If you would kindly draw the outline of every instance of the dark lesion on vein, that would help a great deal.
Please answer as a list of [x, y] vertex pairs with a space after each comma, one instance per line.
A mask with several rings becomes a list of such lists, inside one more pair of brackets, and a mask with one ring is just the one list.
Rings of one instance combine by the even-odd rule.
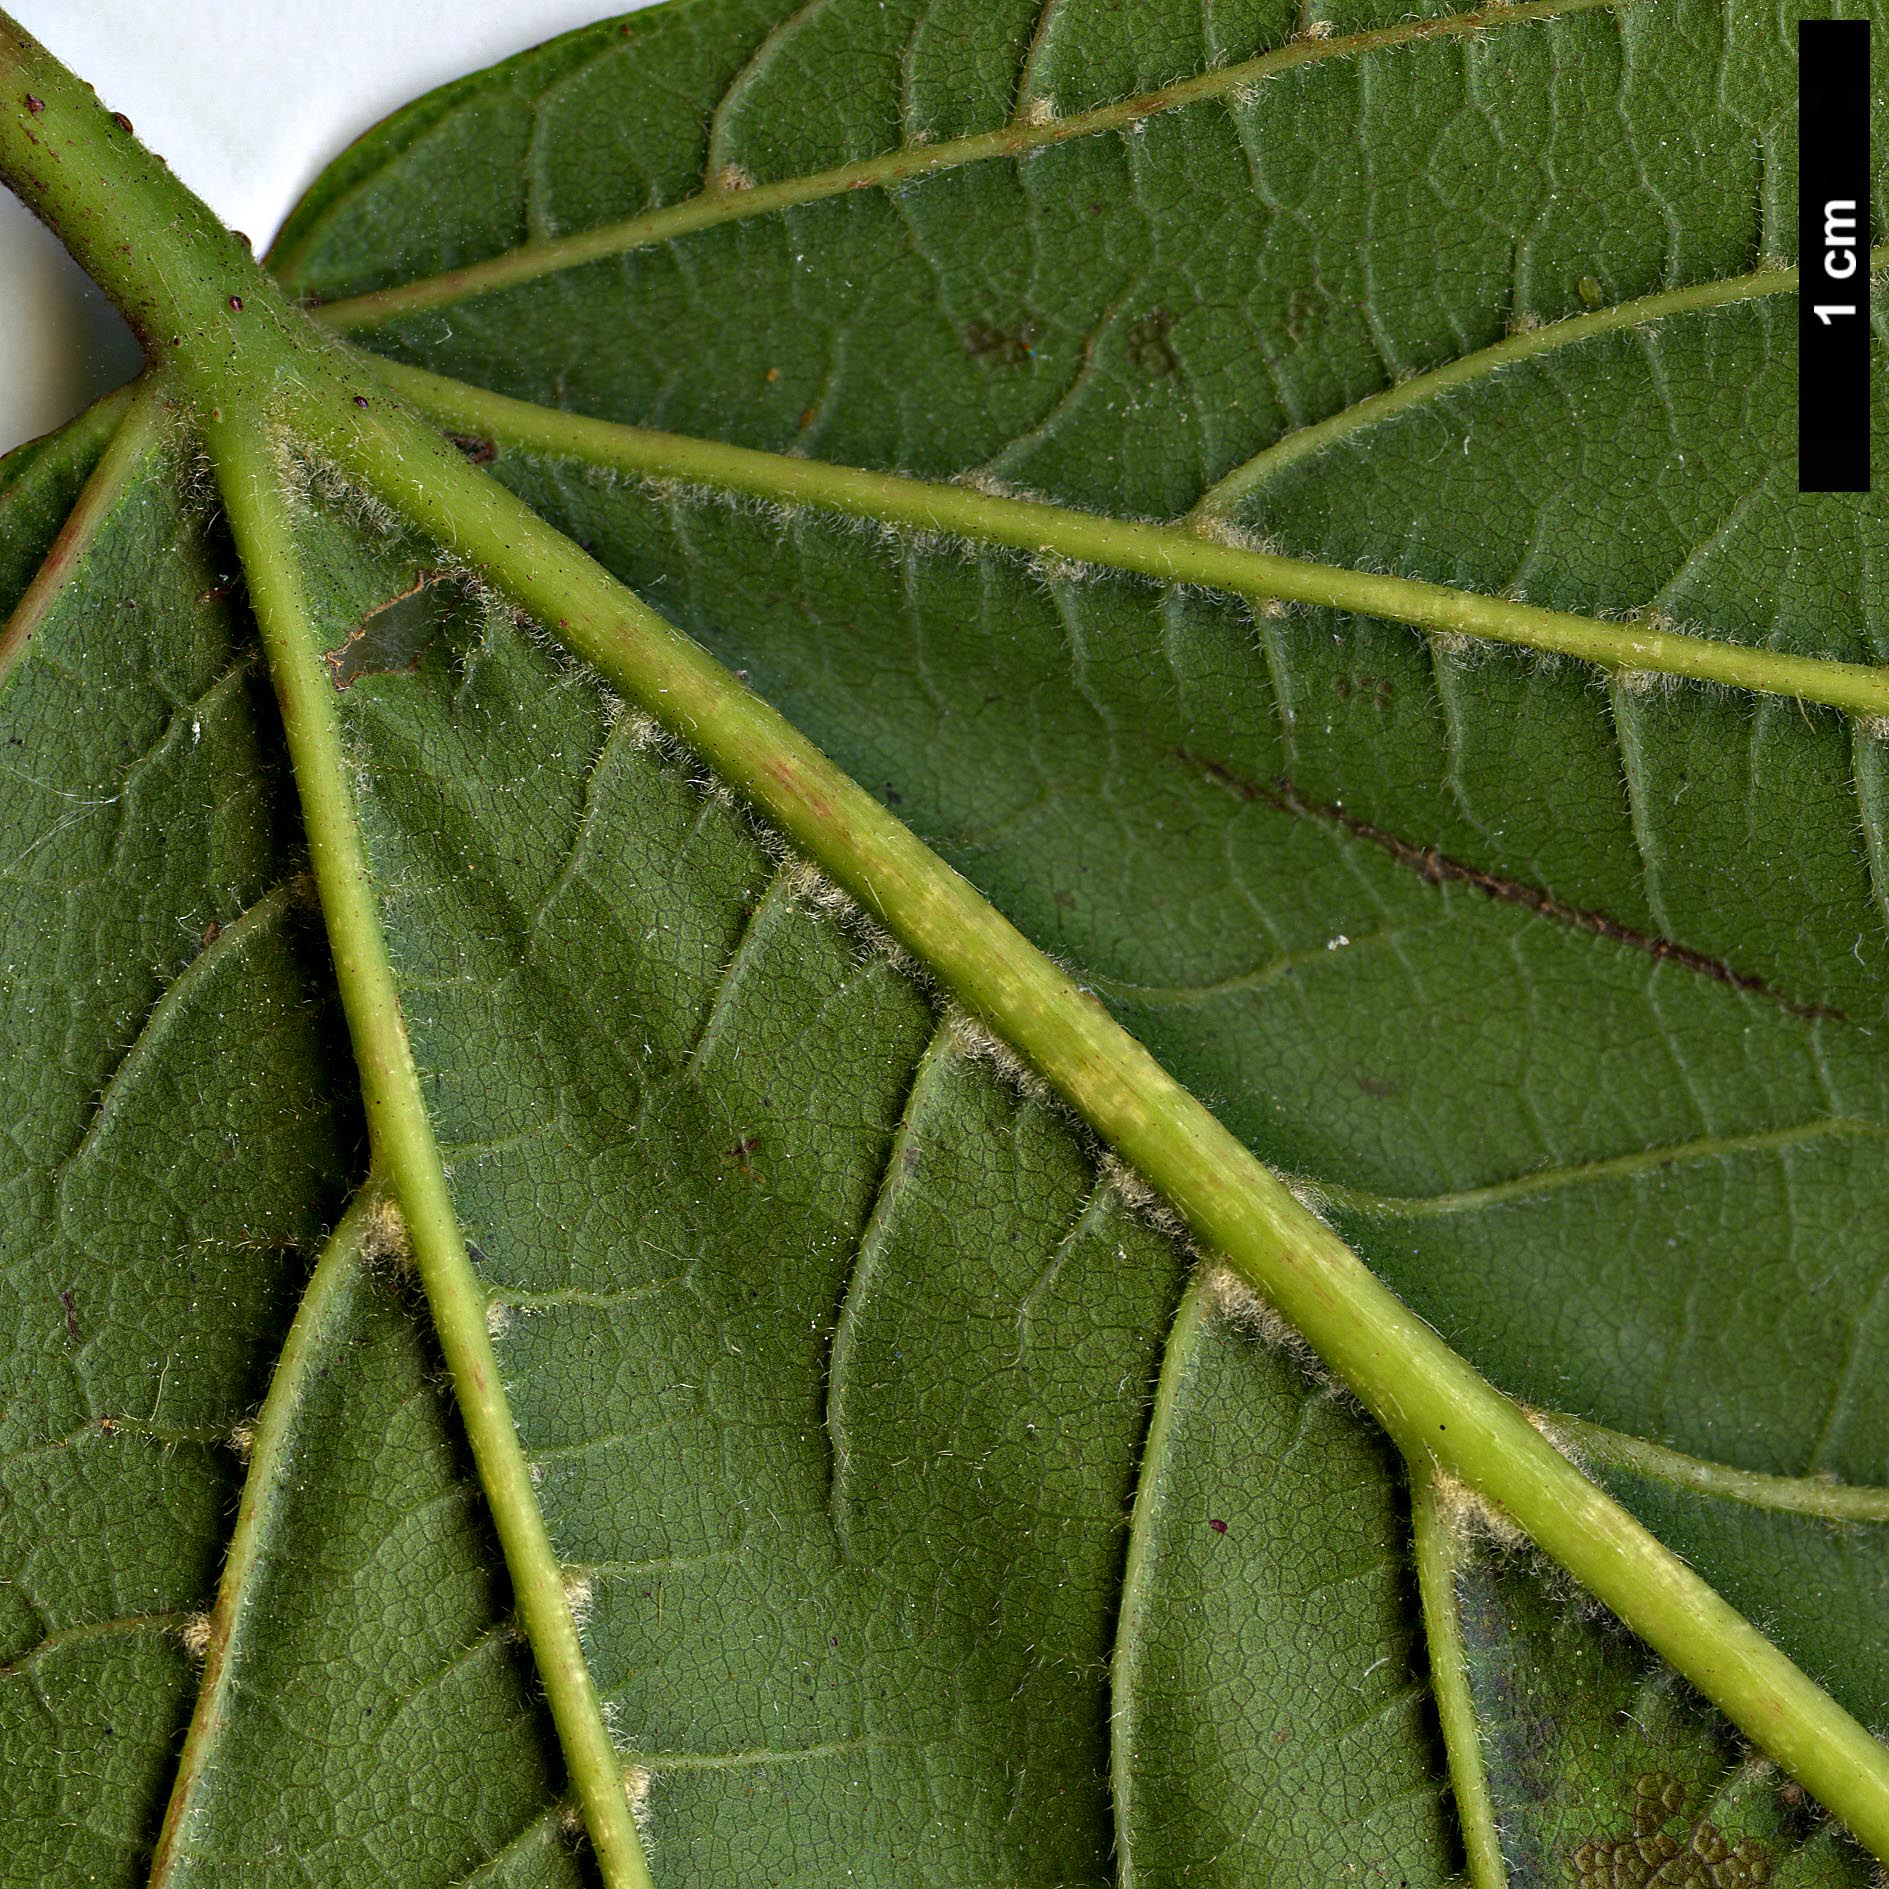
[[1808, 1020], [1847, 1022], [1846, 1014], [1835, 1007], [1796, 999], [1759, 977], [1674, 940], [1637, 930], [1598, 910], [1568, 903], [1542, 888], [1487, 871], [1431, 847], [1418, 845], [1358, 816], [1341, 805], [1308, 797], [1287, 775], [1265, 782], [1241, 774], [1221, 761], [1186, 748], [1174, 748], [1170, 758], [1195, 770], [1247, 802], [1267, 805], [1280, 812], [1330, 825], [1368, 844], [1433, 885], [1462, 884], [1497, 902], [1516, 905], [1541, 917], [1634, 950], [1777, 1005], [1791, 1015]]
[[481, 435], [459, 431], [448, 430], [444, 436], [474, 466], [490, 465], [499, 458], [499, 446], [495, 440]]

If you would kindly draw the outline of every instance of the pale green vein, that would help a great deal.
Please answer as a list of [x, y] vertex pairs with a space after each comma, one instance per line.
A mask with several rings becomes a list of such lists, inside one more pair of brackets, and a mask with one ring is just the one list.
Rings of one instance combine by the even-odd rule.
[[655, 1417], [648, 1422], [629, 1429], [597, 1433], [572, 1443], [557, 1445], [541, 1445], [531, 1450], [529, 1459], [534, 1466], [580, 1461], [590, 1455], [634, 1449], [645, 1449], [651, 1440], [675, 1428], [681, 1419], [681, 1413], [672, 1407], [670, 1413]]
[[[623, 1758], [626, 1781], [634, 1794], [644, 1791], [667, 1775], [747, 1770], [849, 1757], [897, 1748], [899, 1740], [865, 1738], [807, 1747], [782, 1749], [762, 1747], [727, 1753], [668, 1752]], [[495, 1880], [508, 1863], [536, 1850], [549, 1850], [557, 1843], [559, 1823], [569, 1814], [566, 1804], [556, 1802], [537, 1814], [470, 1875], [462, 1878], [448, 1889], [472, 1889]]]
[[1409, 1219], [1433, 1218], [1473, 1212], [1513, 1202], [1533, 1200], [1569, 1190], [1639, 1176], [1691, 1162], [1728, 1161], [1755, 1154], [1775, 1153], [1840, 1138], [1879, 1139], [1889, 1137], [1889, 1125], [1845, 1117], [1822, 1117], [1806, 1122], [1740, 1135], [1711, 1135], [1581, 1162], [1539, 1168], [1479, 1186], [1431, 1195], [1391, 1196], [1308, 1177], [1305, 1184], [1330, 1206], [1364, 1216]]
[[1119, 1190], [1103, 1179], [1091, 1190], [1074, 1222], [1058, 1241], [1043, 1269], [1020, 1301], [1016, 1314], [1017, 1348], [1014, 1364], [1021, 1368], [1032, 1343], [1032, 1330], [1037, 1310], [1053, 1290], [1070, 1256], [1114, 1213], [1126, 1207]]
[[1199, 534], [1186, 526], [1114, 519], [1046, 502], [652, 431], [547, 409], [392, 362], [376, 362], [376, 371], [416, 406], [456, 432], [487, 436], [504, 445], [655, 480], [677, 480], [715, 491], [813, 507], [925, 534], [952, 536], [1045, 557], [1249, 596], [1358, 612], [1437, 633], [1478, 638], [1568, 656], [1613, 672], [1654, 672], [1805, 701], [1868, 716], [1889, 716], [1889, 669], [1738, 645], [1642, 622], [1617, 623], [1411, 579], [1275, 555]]
[[1881, 744], [1872, 731], [1857, 723], [1851, 733], [1851, 776], [1857, 797], [1864, 857], [1872, 896], [1883, 923], [1885, 934], [1889, 934], [1889, 837], [1889, 810], [1884, 789], [1889, 786]]
[[161, 408], [155, 385], [136, 395], [123, 389], [98, 401], [75, 420], [65, 437], [77, 452], [101, 445], [101, 455], [32, 580], [0, 631], [0, 686], [4, 686], [33, 633], [78, 571], [88, 550], [134, 478], [158, 432]]
[[478, 1889], [478, 1885], [494, 1883], [511, 1863], [537, 1852], [554, 1854], [559, 1845], [561, 1825], [573, 1813], [572, 1806], [557, 1801], [536, 1814], [496, 1851], [469, 1874], [448, 1885], [445, 1889]]
[[[1642, 329], [1673, 317], [1796, 291], [1799, 271], [1793, 266], [1763, 267], [1745, 274], [1657, 292], [1553, 322], [1521, 328], [1500, 341], [1468, 353], [1358, 401], [1323, 420], [1296, 429], [1222, 477], [1204, 493], [1187, 516], [1196, 525], [1227, 519], [1247, 496], [1283, 469], [1320, 453], [1341, 440], [1515, 364], [1537, 359], [1598, 337], [1631, 329]], [[1889, 243], [1870, 252], [1871, 275], [1889, 268]]]
[[332, 1355], [342, 1331], [349, 1292], [387, 1203], [372, 1185], [360, 1193], [328, 1241], [306, 1285], [254, 1429], [247, 1474], [210, 1621], [203, 1676], [153, 1858], [149, 1889], [162, 1889], [188, 1850], [193, 1817], [213, 1756], [229, 1718], [236, 1681], [235, 1667], [254, 1618], [258, 1570], [271, 1548], [293, 1477], [297, 1425], [304, 1399]]
[[858, 1243], [829, 1348], [824, 1419], [830, 1454], [829, 1513], [833, 1532], [845, 1557], [850, 1558], [851, 1536], [845, 1484], [850, 1458], [847, 1417], [848, 1388], [859, 1321], [898, 1197], [921, 1152], [914, 1134], [930, 1085], [956, 1055], [950, 1025], [940, 1022], [914, 1068], [899, 1124], [886, 1155], [879, 1188]]
[[167, 1454], [183, 1447], [213, 1449], [228, 1445], [229, 1437], [226, 1428], [175, 1428], [106, 1413], [92, 1417], [81, 1428], [53, 1438], [0, 1452], [0, 1462], [10, 1466], [50, 1455], [59, 1456], [75, 1448], [99, 1447], [114, 1448], [126, 1443], [149, 1443]]
[[570, 1308], [612, 1311], [670, 1290], [675, 1281], [664, 1281], [608, 1290], [573, 1287], [536, 1291], [503, 1289], [491, 1291], [488, 1303], [495, 1308], [527, 1314]]
[[1429, 1659], [1430, 1688], [1443, 1734], [1450, 1781], [1467, 1863], [1469, 1889], [1506, 1889], [1508, 1879], [1482, 1747], [1478, 1715], [1469, 1682], [1468, 1657], [1462, 1630], [1458, 1583], [1464, 1542], [1457, 1513], [1461, 1496], [1431, 1464], [1412, 1463], [1412, 1508], [1414, 1556]]
[[213, 941], [199, 950], [163, 990], [131, 1044], [112, 1071], [76, 1145], [53, 1169], [56, 1185], [97, 1146], [119, 1114], [123, 1097], [132, 1091], [143, 1068], [162, 1052], [175, 1030], [188, 1020], [186, 1014], [200, 988], [219, 976], [287, 918], [298, 899], [306, 896], [305, 882], [291, 879], [263, 896], [236, 919], [222, 927]]
[[763, 950], [774, 930], [788, 919], [792, 909], [792, 891], [786, 871], [777, 871], [754, 907], [728, 961], [724, 967], [707, 1018], [688, 1057], [688, 1069], [697, 1073], [736, 1013], [746, 973]]
[[[1061, 117], [1024, 117], [993, 130], [932, 144], [914, 145], [809, 174], [744, 188], [723, 186], [615, 223], [524, 247], [440, 274], [334, 302], [316, 311], [327, 325], [345, 332], [377, 327], [413, 313], [445, 306], [722, 224], [763, 216], [866, 188], [887, 188], [987, 160], [1013, 157], [1100, 133], [1124, 131], [1165, 112], [1241, 93], [1295, 67], [1429, 41], [1470, 39], [1499, 27], [1626, 5], [1629, 0], [1501, 0], [1473, 11], [1329, 38], [1305, 36], [1259, 56], [1182, 79], [1135, 97]], [[285, 280], [294, 282], [293, 263], [282, 265]]]
[[798, 1748], [761, 1747], [724, 1753], [680, 1751], [639, 1755], [635, 1762], [658, 1778], [667, 1773], [710, 1772], [823, 1761], [906, 1747], [915, 1742], [882, 1737], [866, 1737]]
[[1736, 1502], [1754, 1509], [1844, 1523], [1889, 1523], [1889, 1487], [1842, 1483], [1827, 1476], [1791, 1476], [1744, 1470], [1709, 1459], [1698, 1458], [1590, 1421], [1558, 1413], [1538, 1413], [1536, 1420], [1545, 1433], [1576, 1456], [1713, 1498]]
[[1177, 1410], [1193, 1367], [1215, 1290], [1207, 1269], [1198, 1266], [1185, 1288], [1167, 1336], [1139, 1468], [1131, 1512], [1117, 1626], [1110, 1666], [1110, 1780], [1118, 1889], [1136, 1889], [1139, 1861], [1133, 1838], [1139, 1696], [1139, 1651], [1153, 1597], [1153, 1559]]
[[1204, 983], [1187, 985], [1148, 985], [1094, 975], [1090, 981], [1097, 992], [1148, 1008], [1182, 1008], [1213, 1003], [1225, 997], [1263, 990], [1301, 972], [1333, 966], [1360, 948], [1393, 940], [1397, 933], [1390, 930], [1336, 939], [1322, 946], [1286, 953], [1257, 966]]
[[375, 1162], [397, 1199], [546, 1697], [604, 1880], [613, 1889], [651, 1889], [647, 1865], [558, 1564], [517, 1434], [488, 1328], [488, 1303], [467, 1252], [421, 1088], [355, 809], [331, 682], [295, 553], [290, 503], [268, 416], [230, 392], [204, 429], [276, 692], [339, 990], [348, 1022]]
[[[190, 720], [193, 744], [201, 736], [201, 720], [225, 706], [228, 697], [237, 693], [252, 664], [245, 650], [192, 704], [174, 709], [167, 727], [157, 741], [126, 768], [114, 793], [88, 796], [55, 788], [49, 789], [71, 803], [60, 817], [46, 824], [39, 834], [0, 866], [0, 881], [14, 881], [24, 863], [46, 846], [103, 809], [135, 796], [144, 770], [179, 739], [186, 715]], [[0, 770], [25, 779], [8, 763], [0, 762]]]
[[0, 1665], [0, 1677], [11, 1677], [44, 1658], [68, 1647], [129, 1635], [152, 1633], [178, 1637], [188, 1632], [196, 1616], [175, 1610], [124, 1615], [98, 1621], [82, 1622], [49, 1632], [39, 1641]]

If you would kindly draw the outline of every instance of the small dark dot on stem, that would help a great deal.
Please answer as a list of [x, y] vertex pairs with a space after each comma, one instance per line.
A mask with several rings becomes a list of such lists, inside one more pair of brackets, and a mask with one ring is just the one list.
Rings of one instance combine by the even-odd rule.
[[353, 398], [354, 404], [360, 408], [366, 408], [370, 405], [368, 399], [364, 396], [356, 394]]
[[240, 312], [244, 309], [243, 299], [237, 295], [231, 295], [228, 299], [228, 305], [233, 311]]

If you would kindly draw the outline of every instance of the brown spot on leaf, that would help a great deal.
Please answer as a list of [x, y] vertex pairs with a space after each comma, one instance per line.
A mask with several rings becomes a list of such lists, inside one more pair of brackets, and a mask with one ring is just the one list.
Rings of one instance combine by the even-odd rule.
[[1157, 307], [1138, 319], [1128, 330], [1124, 354], [1127, 364], [1136, 371], [1152, 377], [1163, 377], [1177, 372], [1180, 364], [1171, 340], [1173, 316], [1165, 307]]
[[1347, 702], [1356, 697], [1366, 698], [1379, 713], [1387, 711], [1394, 701], [1394, 686], [1388, 678], [1372, 674], [1365, 674], [1357, 676], [1340, 675], [1333, 678], [1333, 686], [1341, 702]]
[[983, 365], [1012, 367], [1024, 365], [1030, 360], [1037, 334], [1037, 325], [1033, 317], [1025, 317], [1012, 326], [1004, 328], [982, 320], [971, 321], [961, 330], [961, 341], [966, 354]]
[[1631, 1831], [1615, 1838], [1585, 1841], [1572, 1854], [1579, 1889], [1757, 1889], [1773, 1879], [1770, 1851], [1754, 1838], [1733, 1844], [1705, 1817], [1685, 1819], [1686, 1786], [1666, 1772], [1644, 1772], [1635, 1782]]

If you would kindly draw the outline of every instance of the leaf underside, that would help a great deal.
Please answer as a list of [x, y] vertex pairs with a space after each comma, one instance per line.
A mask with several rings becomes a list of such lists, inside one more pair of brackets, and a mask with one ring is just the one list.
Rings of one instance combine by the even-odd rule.
[[[1136, 1186], [762, 829], [547, 639], [312, 468], [294, 547], [334, 661], [351, 772], [408, 1025], [553, 1541], [586, 1588], [585, 1642], [664, 1882], [1444, 1884], [1464, 1867], [1419, 1616], [1402, 1467], [1360, 1412], [1139, 1206]], [[1086, 984], [1497, 1385], [1553, 1416], [1592, 1471], [1868, 1725], [1889, 1725], [1885, 1221], [1883, 746], [1841, 715], [1436, 643], [1381, 621], [1247, 601], [666, 485], [508, 446], [488, 468], [775, 702]], [[1239, 84], [1234, 69], [1303, 32], [1296, 5], [693, 0], [579, 33], [422, 100], [336, 162], [277, 246], [290, 286], [330, 304], [720, 192], [722, 220], [352, 330], [393, 357], [556, 408], [891, 472], [984, 479], [1113, 515], [1172, 518], [1291, 431], [1538, 321], [1746, 272], [1789, 247], [1795, 220], [1792, 22], [1729, 0], [1621, 0], [1361, 46], [1398, 8], [1340, 6], [1301, 64]], [[143, 1881], [196, 1685], [188, 1629], [213, 1596], [254, 1412], [311, 1263], [365, 1168], [365, 1141], [270, 696], [234, 554], [181, 438], [161, 427], [98, 473], [103, 427], [84, 424], [0, 463], [0, 606], [29, 631], [3, 682], [0, 999], [11, 1133], [0, 1142], [0, 1745], [9, 1769], [0, 1883]], [[581, 1882], [557, 1758], [414, 1288], [387, 1254], [362, 1262], [324, 1313], [175, 1883]], [[1604, 615], [1649, 609], [1725, 640], [1849, 661], [1889, 661], [1879, 503], [1795, 494], [1793, 304], [1771, 296], [1541, 351], [1255, 479], [1235, 522], [1286, 552]], [[1518, 1548], [1470, 1528], [1452, 1586], [1500, 1842], [1513, 1884], [1863, 1884], [1863, 1858], [1675, 1678]], [[733, 201], [781, 181], [1015, 124], [1019, 150], [748, 216]], [[1227, 84], [1121, 127], [1053, 141], [1032, 129], [1220, 67]], [[105, 502], [55, 545], [89, 474]]]

